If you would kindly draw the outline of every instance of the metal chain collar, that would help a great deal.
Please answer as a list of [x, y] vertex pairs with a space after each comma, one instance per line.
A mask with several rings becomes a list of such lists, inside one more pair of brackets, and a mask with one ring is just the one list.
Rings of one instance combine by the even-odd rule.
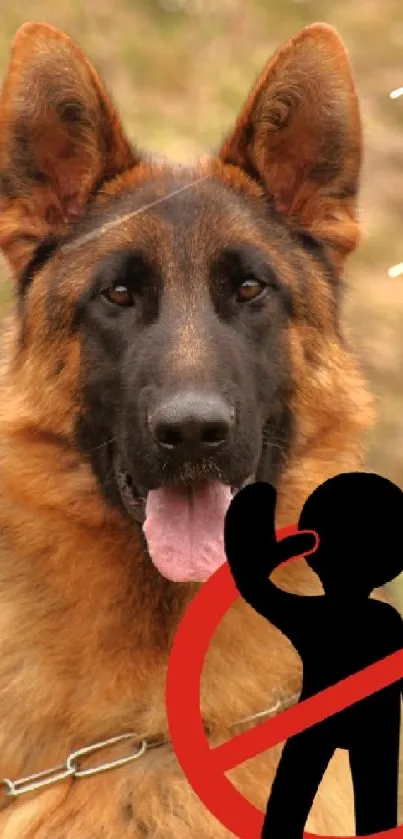
[[[114, 769], [132, 762], [142, 757], [150, 750], [171, 743], [167, 737], [156, 740], [139, 739], [137, 734], [131, 732], [104, 740], [71, 752], [64, 763], [47, 770], [12, 781], [8, 778], [0, 779], [0, 792], [5, 793], [5, 799], [0, 805], [0, 810], [18, 796], [35, 791], [67, 779], [79, 779], [91, 776]], [[85, 769], [82, 762], [87, 757], [108, 747], [120, 744], [127, 741], [133, 741], [133, 750], [129, 755]], [[232, 729], [275, 716], [280, 710], [284, 710], [297, 702], [299, 694], [296, 693], [284, 700], [279, 700], [271, 707], [239, 720], [230, 727]]]

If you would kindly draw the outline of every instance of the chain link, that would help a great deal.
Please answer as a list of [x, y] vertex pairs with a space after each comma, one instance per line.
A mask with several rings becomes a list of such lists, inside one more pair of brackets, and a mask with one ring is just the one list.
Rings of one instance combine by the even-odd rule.
[[[8, 778], [0, 779], [0, 791], [5, 792], [5, 799], [0, 806], [0, 810], [7, 803], [21, 795], [26, 794], [68, 779], [79, 779], [95, 775], [125, 765], [141, 758], [147, 751], [171, 743], [166, 737], [156, 740], [139, 739], [135, 733], [125, 733], [76, 750], [70, 753], [64, 763], [47, 770], [18, 779], [14, 781]], [[85, 769], [82, 764], [83, 759], [104, 749], [129, 741], [134, 741], [135, 747], [134, 751], [129, 755]], [[294, 704], [298, 698], [298, 694], [294, 694], [286, 699], [280, 699], [271, 707], [255, 713], [238, 721], [231, 726], [232, 729], [243, 725], [249, 725], [254, 722], [269, 718], [277, 714], [280, 710], [284, 710]]]
[[68, 769], [65, 763], [53, 768], [13, 781], [7, 778], [1, 779], [1, 786], [5, 789], [7, 796], [13, 798], [25, 793], [31, 792], [48, 785], [64, 780], [73, 775], [72, 769]]
[[[77, 750], [69, 754], [64, 764], [59, 765], [47, 770], [12, 781], [8, 778], [3, 778], [0, 782], [0, 786], [6, 793], [7, 798], [14, 798], [23, 794], [37, 790], [69, 778], [76, 779], [90, 776], [116, 768], [141, 758], [149, 748], [153, 748], [158, 745], [162, 745], [169, 741], [163, 740], [149, 743], [144, 739], [139, 741], [137, 735], [133, 733], [127, 733], [91, 745]], [[135, 741], [136, 745], [135, 751], [127, 756], [86, 769], [81, 767], [81, 759], [106, 748], [130, 740]]]

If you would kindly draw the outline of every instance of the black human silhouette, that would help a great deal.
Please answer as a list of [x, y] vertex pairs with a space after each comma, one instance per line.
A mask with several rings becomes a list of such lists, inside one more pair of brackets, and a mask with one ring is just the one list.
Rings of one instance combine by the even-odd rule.
[[[371, 592], [396, 577], [403, 569], [401, 526], [403, 522], [403, 492], [393, 483], [374, 473], [345, 473], [330, 479], [316, 489], [306, 501], [298, 522], [299, 533], [277, 542], [275, 532], [276, 491], [271, 485], [259, 482], [247, 486], [233, 498], [225, 519], [225, 548], [230, 569], [241, 596], [256, 610], [287, 636], [301, 657], [303, 666], [301, 702], [403, 647], [403, 620], [391, 605], [369, 597]], [[348, 750], [354, 790], [356, 836], [363, 836], [394, 828], [397, 822], [399, 744], [402, 682], [397, 682], [288, 740], [284, 747], [266, 810], [262, 839], [301, 839], [318, 787], [336, 747]], [[273, 570], [288, 558], [310, 554], [306, 560], [321, 579], [324, 595], [302, 596], [286, 592], [268, 579]]]

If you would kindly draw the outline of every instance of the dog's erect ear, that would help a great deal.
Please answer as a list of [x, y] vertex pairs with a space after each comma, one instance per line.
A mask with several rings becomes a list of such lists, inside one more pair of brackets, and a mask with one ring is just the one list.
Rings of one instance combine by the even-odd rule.
[[306, 27], [279, 50], [266, 67], [251, 93], [232, 133], [223, 144], [220, 154], [222, 161], [238, 166], [261, 183], [279, 211], [288, 217], [290, 222], [303, 229], [327, 245], [336, 265], [340, 265], [347, 254], [357, 245], [358, 227], [356, 216], [356, 201], [361, 160], [361, 129], [358, 102], [347, 53], [337, 33], [329, 25], [317, 23]]
[[74, 42], [65, 34], [47, 24], [29, 23], [20, 29], [14, 39], [10, 63], [0, 102], [0, 244], [14, 269], [18, 272], [30, 257], [34, 248], [45, 237], [79, 215], [97, 185], [102, 181], [113, 177], [134, 165], [135, 155], [123, 132], [114, 107], [92, 65]]

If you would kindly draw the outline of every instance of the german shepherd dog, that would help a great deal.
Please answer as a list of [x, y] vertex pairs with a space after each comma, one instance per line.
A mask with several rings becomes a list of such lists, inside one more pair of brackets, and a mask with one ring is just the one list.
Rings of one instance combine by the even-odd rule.
[[[15, 279], [16, 303], [4, 341], [1, 393], [0, 778], [4, 778], [0, 814], [1, 839], [220, 839], [232, 835], [203, 806], [178, 767], [167, 730], [164, 689], [168, 656], [175, 629], [196, 588], [223, 562], [223, 519], [232, 494], [253, 478], [275, 483], [280, 499], [279, 526], [294, 522], [310, 490], [333, 473], [361, 467], [361, 434], [372, 422], [371, 398], [338, 323], [344, 261], [359, 241], [356, 207], [361, 153], [360, 117], [348, 56], [335, 30], [324, 24], [309, 25], [289, 41], [270, 59], [218, 153], [187, 167], [152, 160], [128, 142], [110, 98], [88, 58], [68, 36], [47, 24], [27, 23], [16, 34], [0, 103], [0, 244]], [[239, 600], [217, 628], [202, 677], [202, 714], [212, 744], [230, 737], [240, 720], [268, 708], [281, 708], [300, 688], [300, 662], [287, 640]], [[332, 761], [316, 800], [308, 828], [318, 833], [347, 833], [353, 826], [350, 776], [342, 755]], [[78, 759], [79, 770], [144, 752], [134, 761], [88, 777], [68, 777], [15, 797], [12, 782], [62, 765], [73, 751], [132, 732], [139, 736]], [[277, 748], [236, 768], [228, 776], [247, 799], [263, 810], [279, 756]], [[280, 584], [299, 592], [312, 592], [316, 583], [302, 560], [279, 573]]]

